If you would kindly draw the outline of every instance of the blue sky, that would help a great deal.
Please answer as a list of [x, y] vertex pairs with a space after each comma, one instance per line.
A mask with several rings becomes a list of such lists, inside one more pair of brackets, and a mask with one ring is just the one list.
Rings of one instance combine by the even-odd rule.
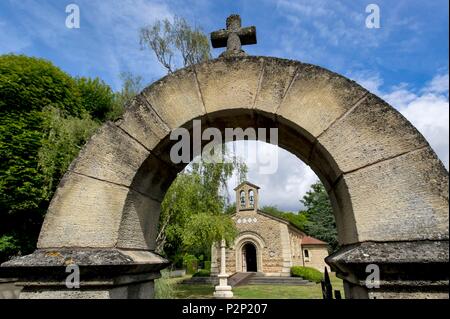
[[[54, 0], [0, 0], [0, 53], [18, 53], [46, 58], [67, 72], [75, 76], [100, 77], [115, 89], [120, 89], [120, 73], [125, 71], [142, 76], [148, 84], [164, 75], [164, 71], [151, 53], [140, 48], [138, 33], [139, 28], [162, 18], [171, 18], [176, 15], [184, 17], [192, 24], [200, 26], [207, 33], [224, 27], [226, 17], [233, 12], [241, 15], [244, 26], [256, 25], [259, 44], [243, 48], [251, 55], [275, 56], [298, 60], [319, 65], [354, 79], [389, 102], [402, 113], [425, 135], [448, 169], [448, 119], [449, 115], [448, 96], [448, 0], [421, 1], [417, 0], [381, 1], [344, 0], [340, 1], [322, 0], [300, 1], [275, 0], [243, 1], [180, 0], [168, 1], [124, 0], [84, 0], [76, 1]], [[288, 153], [280, 151], [279, 162], [282, 167], [296, 167], [296, 169], [282, 170], [272, 176], [258, 176], [254, 167], [250, 167], [250, 178], [263, 186], [262, 198], [285, 209], [296, 210], [299, 205], [298, 200], [316, 176], [304, 165]], [[81, 12], [81, 29], [68, 29], [64, 26], [67, 15], [64, 8], [71, 3], [79, 5]], [[365, 7], [371, 3], [377, 4], [381, 11], [381, 29], [368, 29], [365, 25], [366, 16]], [[214, 50], [214, 57], [222, 51]], [[263, 191], [270, 185], [271, 191]]]
[[[420, 1], [348, 1], [313, 0], [309, 1], [260, 1], [177, 1], [111, 0], [70, 1], [60, 0], [1, 0], [0, 5], [0, 52], [24, 53], [49, 59], [66, 71], [74, 75], [99, 76], [114, 87], [119, 89], [120, 83], [117, 72], [128, 71], [143, 75], [149, 82], [165, 74], [149, 52], [140, 50], [138, 35], [139, 28], [159, 18], [170, 18], [176, 15], [186, 17], [191, 23], [202, 27], [206, 33], [224, 27], [226, 17], [231, 13], [240, 13], [244, 25], [257, 25], [258, 45], [245, 47], [248, 54], [276, 56], [317, 64], [346, 75], [369, 71], [379, 74], [384, 81], [383, 86], [389, 86], [404, 82], [416, 87], [421, 87], [440, 70], [446, 71], [448, 67], [448, 0]], [[366, 6], [370, 3], [378, 4], [381, 11], [381, 29], [369, 29], [365, 28]], [[81, 12], [81, 29], [65, 28], [66, 13], [64, 8], [71, 3], [79, 4]], [[214, 50], [216, 56], [221, 50]]]

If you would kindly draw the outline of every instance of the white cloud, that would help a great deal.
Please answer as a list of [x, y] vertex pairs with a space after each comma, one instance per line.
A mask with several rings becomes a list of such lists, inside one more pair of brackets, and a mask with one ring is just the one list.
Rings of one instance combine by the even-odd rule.
[[431, 82], [427, 85], [423, 91], [426, 93], [442, 94], [446, 94], [448, 97], [449, 87], [449, 75], [448, 73], [446, 74], [438, 75], [433, 78]]
[[389, 93], [384, 92], [380, 92], [380, 96], [390, 104], [400, 110], [407, 109], [408, 105], [419, 98], [416, 93], [410, 90], [406, 84], [402, 84], [392, 88]]
[[405, 85], [395, 87], [390, 91], [381, 95], [385, 100], [396, 108], [423, 134], [444, 164], [448, 170], [449, 166], [449, 85], [448, 87], [449, 73], [436, 75], [423, 89], [416, 93]]
[[423, 134], [444, 164], [448, 170], [449, 166], [449, 101], [447, 96], [431, 93], [427, 93], [417, 97], [405, 107], [400, 109], [401, 113]]

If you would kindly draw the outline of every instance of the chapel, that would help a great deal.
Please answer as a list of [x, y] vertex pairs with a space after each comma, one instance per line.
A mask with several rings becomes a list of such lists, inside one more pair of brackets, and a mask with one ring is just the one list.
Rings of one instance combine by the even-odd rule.
[[[329, 254], [327, 243], [309, 236], [287, 220], [273, 216], [259, 209], [259, 187], [249, 182], [243, 182], [234, 189], [236, 193], [236, 211], [232, 216], [239, 233], [231, 247], [226, 249], [226, 273], [230, 275], [241, 272], [255, 272], [267, 276], [290, 276], [290, 267], [295, 266], [313, 267], [322, 272], [327, 266], [324, 260]], [[218, 275], [220, 268], [220, 245], [213, 245], [211, 256], [211, 275]]]

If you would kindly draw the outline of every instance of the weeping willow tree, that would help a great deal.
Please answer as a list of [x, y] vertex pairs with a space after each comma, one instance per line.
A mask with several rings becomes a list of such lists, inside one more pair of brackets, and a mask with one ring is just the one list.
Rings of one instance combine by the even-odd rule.
[[[210, 257], [210, 249], [212, 244], [224, 238], [228, 242], [232, 242], [238, 233], [230, 215], [224, 213], [229, 200], [227, 182], [234, 173], [241, 179], [245, 179], [247, 168], [246, 164], [235, 156], [226, 155], [222, 162], [208, 162], [203, 157], [192, 163], [178, 176], [169, 189], [162, 203], [159, 231], [157, 238], [157, 252], [165, 255], [175, 263], [180, 260], [184, 254], [204, 255], [206, 259]], [[225, 147], [223, 152], [228, 153]]]

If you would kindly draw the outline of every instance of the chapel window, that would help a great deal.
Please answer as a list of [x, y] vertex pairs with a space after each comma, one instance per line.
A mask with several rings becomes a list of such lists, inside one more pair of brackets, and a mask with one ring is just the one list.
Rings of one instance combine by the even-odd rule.
[[304, 252], [305, 261], [309, 261], [310, 259], [310, 254], [308, 249], [305, 249]]

